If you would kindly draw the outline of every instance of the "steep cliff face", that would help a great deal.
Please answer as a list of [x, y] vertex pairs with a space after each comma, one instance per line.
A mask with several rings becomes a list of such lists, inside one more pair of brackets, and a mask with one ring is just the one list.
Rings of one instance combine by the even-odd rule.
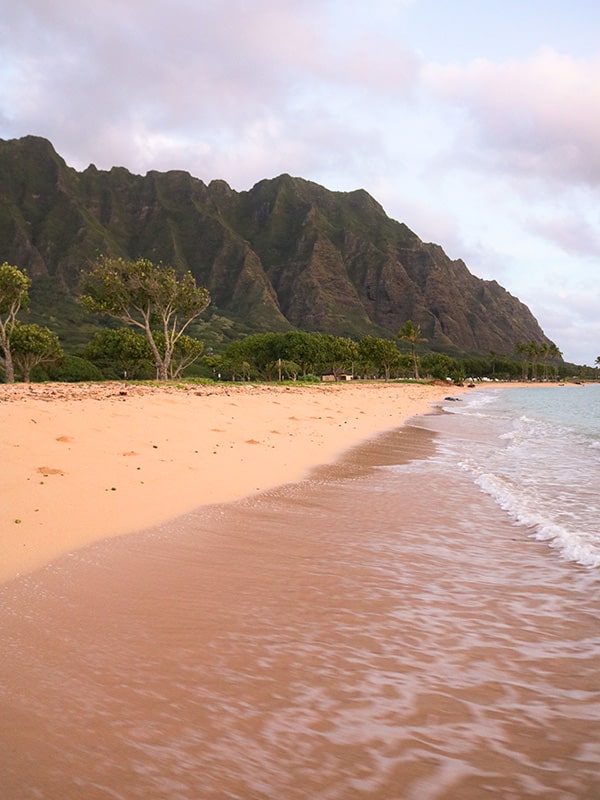
[[207, 185], [183, 171], [151, 172], [139, 177], [120, 167], [101, 172], [92, 165], [80, 173], [69, 167], [46, 140], [28, 136], [21, 140], [0, 141], [0, 259], [26, 268], [35, 282], [77, 295], [81, 271], [100, 253], [136, 258], [141, 256], [192, 271], [199, 284], [209, 287], [217, 314], [243, 324], [245, 330], [284, 330], [291, 327], [354, 336], [368, 334], [393, 336], [408, 318], [419, 324], [431, 347], [451, 347], [470, 352], [512, 353], [517, 340], [548, 341], [529, 309], [496, 283], [473, 277], [463, 262], [450, 260], [439, 245], [425, 244], [403, 224], [390, 219], [379, 204], [363, 190], [347, 193], [332, 192], [309, 181], [284, 175], [260, 182], [247, 192], [235, 192], [221, 179]]

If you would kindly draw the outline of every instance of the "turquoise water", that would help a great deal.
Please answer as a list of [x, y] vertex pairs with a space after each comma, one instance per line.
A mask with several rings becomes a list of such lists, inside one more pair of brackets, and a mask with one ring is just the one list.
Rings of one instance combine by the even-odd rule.
[[600, 385], [557, 386], [517, 389], [481, 389], [456, 401], [444, 403], [445, 414], [425, 423], [443, 434], [438, 452], [434, 459], [440, 468], [462, 470], [516, 522], [535, 538], [545, 540], [562, 558], [589, 567], [600, 567]]

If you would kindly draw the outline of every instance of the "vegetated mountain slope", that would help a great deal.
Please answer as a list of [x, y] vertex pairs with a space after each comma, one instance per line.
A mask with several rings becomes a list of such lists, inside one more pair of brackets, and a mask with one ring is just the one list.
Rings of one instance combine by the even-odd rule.
[[207, 184], [183, 171], [151, 172], [139, 177], [118, 166], [104, 172], [91, 165], [81, 173], [67, 166], [49, 142], [36, 136], [0, 142], [0, 258], [27, 269], [33, 280], [32, 305], [49, 308], [60, 292], [72, 318], [59, 324], [83, 325], [74, 300], [79, 290], [81, 273], [98, 254], [151, 258], [190, 271], [212, 294], [212, 318], [230, 319], [233, 332], [297, 328], [353, 336], [368, 334], [393, 337], [408, 318], [420, 325], [429, 347], [476, 352], [513, 353], [516, 341], [548, 341], [529, 309], [495, 282], [474, 277], [461, 260], [450, 260], [439, 245], [425, 243], [402, 223], [390, 219], [379, 204], [363, 189], [342, 194], [289, 174], [258, 182], [250, 191], [236, 192], [220, 179]]

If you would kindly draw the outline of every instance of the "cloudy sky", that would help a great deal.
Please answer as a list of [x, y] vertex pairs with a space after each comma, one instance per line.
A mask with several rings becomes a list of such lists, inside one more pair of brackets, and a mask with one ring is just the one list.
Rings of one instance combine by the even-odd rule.
[[315, 181], [333, 190], [367, 189], [393, 218], [404, 222], [425, 241], [439, 242], [452, 258], [462, 258], [475, 276], [495, 280], [526, 303], [569, 362], [593, 364], [600, 351], [600, 0], [244, 0], [0, 0], [0, 139], [33, 134], [48, 138], [69, 164], [80, 170], [93, 163], [102, 170], [118, 164], [143, 175], [148, 170], [184, 169], [207, 182], [220, 177], [238, 191], [285, 172]]

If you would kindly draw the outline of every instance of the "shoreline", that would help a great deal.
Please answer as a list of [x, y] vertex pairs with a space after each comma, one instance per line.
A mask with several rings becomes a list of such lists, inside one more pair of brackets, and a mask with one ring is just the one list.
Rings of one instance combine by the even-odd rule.
[[387, 430], [402, 427], [410, 418], [426, 413], [446, 396], [466, 392], [466, 388], [418, 384], [322, 384], [306, 386], [221, 385], [151, 386], [136, 384], [109, 383], [105, 384], [17, 384], [0, 386], [0, 456], [5, 467], [0, 477], [0, 494], [5, 499], [0, 517], [0, 583], [31, 572], [64, 555], [98, 541], [154, 527], [203, 506], [233, 501], [280, 485], [301, 480], [314, 468], [328, 465], [355, 446]]

